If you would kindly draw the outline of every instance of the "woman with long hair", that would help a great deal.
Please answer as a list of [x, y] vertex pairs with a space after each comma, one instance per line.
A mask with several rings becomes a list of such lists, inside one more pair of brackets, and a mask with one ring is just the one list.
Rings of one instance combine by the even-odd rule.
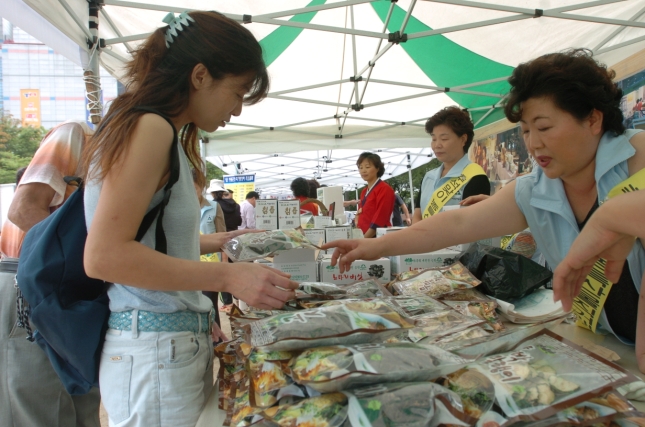
[[[269, 83], [260, 45], [244, 26], [218, 13], [194, 11], [166, 17], [167, 26], [159, 28], [135, 51], [126, 71], [127, 91], [115, 100], [84, 151], [83, 162], [86, 171], [85, 204], [88, 233], [83, 264], [88, 275], [112, 283], [108, 290], [111, 313], [101, 358], [100, 375], [102, 398], [112, 426], [194, 426], [212, 389], [212, 347], [210, 333], [212, 302], [199, 291], [227, 291], [251, 305], [267, 309], [280, 307], [293, 296], [297, 284], [280, 272], [255, 264], [199, 263], [200, 253], [218, 252], [230, 233], [199, 234], [200, 210], [190, 169], [203, 170], [198, 152], [197, 129], [213, 132], [241, 113], [243, 104], [253, 104], [266, 97]], [[171, 190], [162, 220], [168, 255], [156, 251], [156, 219], [139, 242], [135, 237], [146, 212], [159, 204], [169, 192], [163, 190], [178, 165], [179, 177]], [[198, 186], [203, 188], [204, 176], [198, 171]]]

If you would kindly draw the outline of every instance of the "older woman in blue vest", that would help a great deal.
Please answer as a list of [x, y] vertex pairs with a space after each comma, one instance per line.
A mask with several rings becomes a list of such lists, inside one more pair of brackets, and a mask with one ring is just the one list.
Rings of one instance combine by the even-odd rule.
[[[339, 262], [341, 272], [346, 270], [355, 259], [374, 259], [381, 256], [428, 252], [452, 245], [520, 232], [529, 226], [539, 248], [552, 268], [557, 267], [566, 255], [578, 234], [598, 205], [617, 192], [635, 186], [626, 180], [638, 180], [638, 172], [645, 168], [645, 134], [634, 130], [625, 130], [620, 105], [622, 92], [613, 82], [614, 73], [595, 61], [586, 50], [572, 50], [565, 53], [549, 54], [517, 66], [509, 80], [511, 88], [505, 107], [506, 116], [511, 121], [520, 123], [528, 150], [539, 166], [530, 174], [522, 176], [507, 185], [491, 197], [466, 209], [459, 209], [430, 217], [405, 230], [372, 240], [342, 241], [329, 243], [325, 248], [337, 247], [333, 257], [333, 263]], [[637, 313], [645, 307], [639, 307], [640, 282], [645, 268], [645, 251], [640, 241], [635, 241], [617, 283], [604, 289], [607, 300], [592, 301], [590, 306], [581, 306], [579, 299], [573, 308], [589, 329], [601, 329], [612, 333], [626, 343], [636, 343], [637, 356], [645, 353], [645, 326], [637, 322]]]
[[[424, 211], [435, 195], [452, 179], [461, 175], [466, 167], [472, 163], [469, 159], [467, 154], [474, 138], [474, 126], [467, 112], [454, 105], [441, 110], [428, 119], [425, 125], [426, 132], [431, 135], [431, 147], [437, 159], [442, 162], [441, 166], [426, 173], [423, 180], [420, 193], [416, 200], [413, 216], [413, 223], [421, 221]], [[473, 176], [460, 188], [445, 201], [444, 205], [454, 205], [458, 204], [467, 197], [481, 194], [490, 195], [490, 183], [488, 177], [480, 170], [480, 174]], [[439, 201], [443, 197], [437, 197]]]

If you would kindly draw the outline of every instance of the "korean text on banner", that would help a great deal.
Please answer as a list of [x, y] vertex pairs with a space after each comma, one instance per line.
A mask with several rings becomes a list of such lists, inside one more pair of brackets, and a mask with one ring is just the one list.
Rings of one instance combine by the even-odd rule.
[[36, 128], [41, 126], [41, 106], [40, 89], [21, 89], [20, 92], [22, 126], [31, 126]]
[[247, 193], [251, 191], [255, 191], [255, 174], [246, 174], [244, 175], [225, 175], [223, 178], [224, 183], [224, 187], [228, 190], [233, 190], [233, 197], [236, 202], [240, 204], [244, 201]]

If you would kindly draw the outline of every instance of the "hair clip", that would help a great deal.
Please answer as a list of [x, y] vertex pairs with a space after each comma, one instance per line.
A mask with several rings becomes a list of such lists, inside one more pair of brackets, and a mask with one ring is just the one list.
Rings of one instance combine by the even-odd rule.
[[184, 28], [189, 26], [189, 21], [195, 22], [193, 18], [185, 11], [180, 14], [181, 15], [176, 16], [171, 12], [166, 15], [163, 19], [163, 22], [168, 24], [169, 28], [165, 31], [165, 39], [166, 47], [169, 48], [171, 43], [174, 41], [173, 37], [177, 37], [179, 32], [183, 31]]

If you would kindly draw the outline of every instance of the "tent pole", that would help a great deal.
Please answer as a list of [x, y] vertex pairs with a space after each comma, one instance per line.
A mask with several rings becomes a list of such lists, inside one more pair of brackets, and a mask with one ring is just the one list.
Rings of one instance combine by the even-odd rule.
[[89, 111], [89, 120], [94, 126], [101, 121], [102, 111], [99, 60], [100, 45], [99, 30], [99, 4], [95, 1], [91, 1], [88, 6], [89, 8], [89, 30], [92, 36], [89, 41], [91, 45], [91, 50], [89, 56], [88, 66], [83, 75], [86, 89], [87, 107]]
[[407, 164], [409, 181], [410, 194], [412, 213], [414, 213], [415, 207], [413, 187], [413, 182], [411, 166], [410, 155], [408, 151], [407, 156], [408, 166]]

